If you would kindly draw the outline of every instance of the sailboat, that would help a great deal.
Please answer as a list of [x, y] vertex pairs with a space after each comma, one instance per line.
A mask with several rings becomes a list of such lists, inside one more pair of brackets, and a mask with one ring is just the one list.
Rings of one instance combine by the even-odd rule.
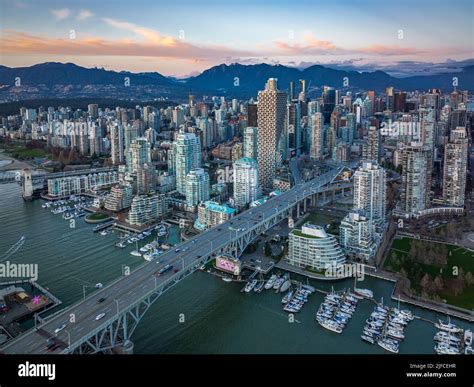
[[130, 254], [134, 256], [141, 257], [142, 255], [139, 250], [138, 245], [138, 239], [136, 242], [136, 250], [132, 251]]

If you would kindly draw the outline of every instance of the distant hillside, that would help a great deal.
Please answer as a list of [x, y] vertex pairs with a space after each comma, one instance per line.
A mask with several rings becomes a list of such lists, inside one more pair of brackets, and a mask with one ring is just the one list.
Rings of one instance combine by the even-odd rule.
[[[0, 101], [9, 101], [48, 98], [101, 98], [108, 97], [122, 100], [133, 99], [139, 101], [152, 100], [161, 96], [179, 102], [185, 101], [189, 92], [198, 95], [223, 95], [245, 98], [256, 97], [258, 90], [262, 90], [268, 77], [278, 78], [280, 88], [287, 91], [290, 81], [295, 82], [295, 91], [299, 90], [298, 80], [306, 79], [307, 89], [315, 95], [320, 95], [319, 88], [325, 85], [339, 88], [343, 87], [343, 80], [347, 77], [351, 88], [358, 90], [368, 90], [383, 91], [389, 86], [408, 91], [438, 88], [446, 92], [452, 90], [453, 77], [458, 77], [459, 89], [474, 91], [474, 66], [465, 67], [462, 71], [435, 75], [400, 78], [393, 77], [383, 71], [363, 72], [339, 70], [319, 65], [315, 65], [302, 70], [292, 67], [263, 64], [249, 65], [233, 64], [229, 65], [223, 64], [213, 67], [196, 76], [182, 80], [166, 77], [157, 72], [132, 73], [111, 71], [97, 68], [86, 68], [70, 63], [47, 62], [29, 67], [15, 68], [0, 66]], [[15, 80], [18, 76], [21, 81], [21, 87], [15, 87]], [[129, 77], [130, 85], [125, 85], [125, 77]]]

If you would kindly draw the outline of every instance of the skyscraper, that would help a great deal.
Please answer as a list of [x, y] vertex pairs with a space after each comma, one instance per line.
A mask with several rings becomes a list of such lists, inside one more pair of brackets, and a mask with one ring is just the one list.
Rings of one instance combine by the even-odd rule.
[[257, 160], [258, 148], [258, 128], [256, 127], [249, 126], [244, 129], [243, 148], [243, 153], [244, 157], [253, 158], [251, 159]]
[[191, 170], [186, 177], [186, 203], [189, 207], [193, 207], [203, 201], [209, 200], [210, 194], [209, 175], [201, 168]]
[[173, 157], [175, 162], [176, 188], [181, 194], [186, 194], [186, 175], [193, 169], [200, 168], [201, 164], [201, 147], [199, 139], [194, 133], [178, 133], [176, 140], [173, 144]]
[[124, 135], [123, 128], [122, 124], [115, 123], [110, 126], [111, 148], [111, 156], [112, 164], [115, 165], [123, 164], [124, 160]]
[[379, 162], [381, 150], [380, 132], [376, 126], [370, 126], [368, 130], [367, 141], [363, 147], [363, 159], [370, 161]]
[[430, 157], [430, 152], [429, 148], [425, 147], [420, 143], [412, 143], [403, 149], [402, 158], [402, 179], [400, 208], [404, 213], [413, 214], [429, 207], [430, 181], [427, 177], [428, 164]]
[[233, 180], [234, 178], [234, 200], [236, 208], [243, 208], [248, 204], [258, 199], [259, 195], [258, 172], [258, 165], [255, 159], [245, 157], [234, 162]]
[[146, 164], [151, 164], [151, 153], [150, 144], [146, 138], [138, 138], [133, 140], [128, 149], [127, 156], [127, 168], [129, 173], [135, 173]]
[[354, 209], [359, 211], [367, 217], [367, 218], [375, 223], [383, 223], [385, 219], [386, 205], [386, 171], [376, 163], [368, 162], [363, 162], [361, 167], [358, 168], [353, 177], [354, 183]]
[[315, 113], [310, 116], [309, 124], [310, 126], [310, 135], [311, 139], [310, 156], [311, 158], [317, 160], [322, 159], [324, 154], [324, 133], [323, 128], [324, 126], [323, 121], [324, 119], [322, 113]]
[[324, 86], [323, 93], [323, 108], [324, 122], [327, 124], [331, 123], [330, 122], [330, 118], [336, 104], [336, 92], [334, 88], [326, 86]]
[[258, 163], [260, 184], [262, 188], [271, 188], [276, 170], [278, 148], [280, 137], [285, 128], [287, 108], [286, 110], [287, 96], [285, 92], [278, 90], [277, 85], [277, 79], [271, 77], [267, 82], [264, 90], [258, 92], [258, 107], [257, 114], [259, 139], [258, 144]]
[[257, 127], [258, 123], [258, 105], [252, 101], [248, 103], [247, 110], [247, 125], [253, 127]]
[[468, 140], [465, 127], [459, 127], [451, 132], [450, 141], [445, 145], [443, 179], [443, 197], [446, 204], [454, 206], [463, 206], [465, 199], [466, 175], [467, 170], [468, 150]]

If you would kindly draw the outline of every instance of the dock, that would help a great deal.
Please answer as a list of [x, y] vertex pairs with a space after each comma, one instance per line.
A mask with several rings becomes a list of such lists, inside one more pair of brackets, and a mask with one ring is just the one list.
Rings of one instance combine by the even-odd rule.
[[108, 228], [114, 225], [115, 224], [115, 220], [111, 220], [111, 221], [106, 222], [98, 225], [94, 227], [93, 232], [99, 232]]

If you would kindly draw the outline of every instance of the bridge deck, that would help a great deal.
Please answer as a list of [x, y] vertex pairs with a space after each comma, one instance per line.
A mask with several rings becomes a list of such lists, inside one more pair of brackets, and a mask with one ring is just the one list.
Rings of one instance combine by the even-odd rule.
[[[219, 251], [227, 245], [252, 229], [261, 225], [268, 219], [284, 213], [295, 206], [297, 202], [319, 191], [321, 187], [328, 185], [341, 169], [337, 169], [320, 176], [311, 181], [297, 185], [290, 190], [269, 200], [256, 208], [250, 209], [236, 216], [232, 220], [233, 231], [229, 231], [230, 221], [214, 227], [179, 245], [178, 249], [171, 249], [153, 261], [145, 263], [128, 275], [120, 278], [81, 301], [59, 313], [41, 325], [42, 335], [33, 329], [8, 343], [2, 348], [2, 352], [8, 354], [47, 353], [44, 332], [54, 337], [54, 330], [63, 324], [67, 324], [67, 328], [58, 334], [58, 338], [64, 341], [70, 339], [71, 347], [84, 341], [84, 337], [89, 336], [91, 332], [103, 329], [118, 318], [118, 308], [120, 313], [141, 301], [148, 295], [156, 291], [157, 287], [167, 282], [180, 273], [175, 274], [171, 271], [156, 278], [154, 274], [168, 263], [181, 270], [195, 266], [203, 257], [207, 257]], [[97, 321], [95, 317], [101, 313], [105, 313], [105, 317]], [[75, 318], [75, 323], [69, 323], [71, 313]], [[102, 303], [98, 303], [99, 298], [106, 298]]]

